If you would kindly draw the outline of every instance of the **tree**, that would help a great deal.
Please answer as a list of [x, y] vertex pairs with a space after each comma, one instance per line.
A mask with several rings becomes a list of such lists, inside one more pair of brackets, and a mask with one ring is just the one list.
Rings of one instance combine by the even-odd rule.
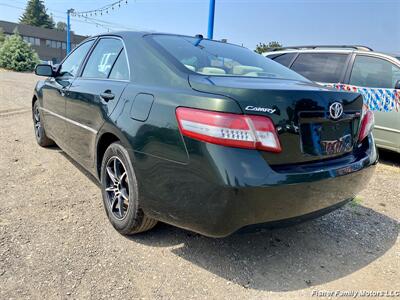
[[3, 29], [0, 27], [0, 47], [1, 45], [5, 40], [5, 37]]
[[57, 30], [62, 31], [66, 31], [67, 29], [67, 24], [64, 22], [59, 21], [58, 23], [57, 21], [56, 28]]
[[261, 43], [257, 44], [256, 48], [254, 51], [260, 54], [267, 52], [273, 49], [277, 49], [282, 48], [282, 46], [279, 42], [273, 41], [271, 42], [267, 43], [269, 44]]
[[23, 14], [19, 20], [21, 24], [25, 24], [44, 28], [48, 28], [53, 29], [54, 27], [54, 22], [52, 16], [48, 15], [43, 0], [29, 0], [26, 6], [25, 10]]
[[0, 49], [0, 67], [7, 69], [18, 71], [31, 71], [34, 69], [35, 65], [39, 63], [39, 58], [37, 54], [31, 47], [31, 46], [24, 41], [16, 30], [13, 35], [7, 38], [3, 43]]

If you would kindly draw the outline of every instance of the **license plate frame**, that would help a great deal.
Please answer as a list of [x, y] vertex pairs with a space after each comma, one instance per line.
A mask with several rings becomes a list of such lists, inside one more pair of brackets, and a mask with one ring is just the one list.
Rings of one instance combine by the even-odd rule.
[[300, 130], [301, 148], [303, 153], [314, 156], [327, 156], [338, 155], [350, 152], [353, 148], [353, 125], [351, 120], [342, 120], [344, 121], [333, 122], [329, 121], [325, 122], [305, 123], [300, 124]]

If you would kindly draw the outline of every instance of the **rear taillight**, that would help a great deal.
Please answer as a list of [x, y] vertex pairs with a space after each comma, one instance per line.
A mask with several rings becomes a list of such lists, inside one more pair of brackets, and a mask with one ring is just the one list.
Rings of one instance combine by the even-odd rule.
[[182, 107], [176, 109], [176, 115], [181, 133], [185, 136], [195, 139], [211, 143], [225, 146], [243, 148], [264, 150], [274, 152], [280, 152], [281, 148], [279, 140], [272, 120], [267, 117], [216, 112]]
[[364, 104], [362, 114], [361, 124], [360, 128], [359, 137], [359, 142], [363, 141], [369, 134], [372, 130], [374, 126], [374, 115], [372, 111], [370, 110], [369, 110], [368, 106]]

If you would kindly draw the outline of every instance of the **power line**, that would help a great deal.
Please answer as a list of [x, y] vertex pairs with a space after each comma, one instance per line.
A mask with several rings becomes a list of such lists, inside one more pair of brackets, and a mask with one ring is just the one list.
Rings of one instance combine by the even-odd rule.
[[[130, 28], [121, 24], [110, 22], [88, 17], [83, 17], [83, 19], [75, 17], [74, 16], [74, 21], [81, 23], [96, 25], [97, 27], [101, 27], [109, 31], [111, 29], [129, 29], [133, 30]], [[9, 4], [4, 3], [0, 3], [0, 6], [2, 6], [16, 9], [24, 11], [26, 9], [25, 8]], [[65, 13], [60, 11], [54, 10], [50, 11], [49, 11], [52, 16], [62, 19], [66, 18], [65, 17], [57, 14], [54, 14], [53, 11], [59, 13]]]
[[[79, 16], [77, 17], [81, 19], [80, 20], [84, 19], [87, 20], [91, 20], [93, 21], [102, 23], [106, 25], [110, 25], [112, 27], [122, 28], [130, 30], [134, 30], [136, 29], [117, 23], [113, 22], [105, 21], [90, 17], [85, 17], [87, 16], [79, 17]], [[79, 20], [76, 18], [75, 16], [75, 20]]]
[[108, 13], [116, 8], [120, 8], [121, 7], [121, 3], [124, 4], [128, 4], [128, 2], [127, 0], [123, 1], [124, 0], [120, 0], [109, 4], [96, 9], [84, 11], [78, 11], [74, 10], [72, 11], [72, 15], [80, 17], [85, 17], [92, 16], [103, 15], [103, 13]]
[[[105, 29], [109, 32], [111, 28], [121, 28], [131, 30], [129, 27], [116, 23], [99, 20], [91, 17], [94, 13], [95, 16], [99, 15], [103, 15], [103, 12], [108, 14], [109, 10], [114, 10], [117, 6], [117, 8], [121, 8], [121, 3], [129, 4], [127, 0], [119, 0], [113, 2], [109, 4], [93, 10], [81, 11], [77, 11], [71, 8], [67, 10], [67, 55], [70, 51], [70, 31], [71, 33], [70, 25], [70, 21], [71, 17], [75, 17], [73, 21], [78, 22], [85, 23], [89, 24], [96, 25], [96, 27], [101, 27]], [[25, 10], [25, 8], [5, 3], [0, 3], [0, 6], [4, 6], [21, 10]], [[50, 11], [51, 16], [55, 16], [58, 18], [64, 19], [64, 17], [54, 14]], [[64, 12], [54, 10], [54, 12], [60, 13], [64, 14]], [[84, 19], [76, 19], [76, 17], [82, 18]]]
[[[97, 9], [92, 10], [82, 11], [80, 12], [72, 8], [68, 9], [67, 12], [67, 46], [66, 48], [67, 56], [70, 52], [70, 21], [71, 16], [84, 17], [87, 22], [88, 20], [88, 15], [90, 16], [89, 19], [93, 14], [97, 17], [97, 14], [103, 15], [103, 11], [104, 12], [108, 14], [109, 10], [114, 10], [114, 7], [118, 5], [118, 9], [119, 7], [120, 9], [122, 0], [119, 0], [105, 6], [103, 6]], [[125, 3], [128, 4], [128, 0], [125, 0]]]

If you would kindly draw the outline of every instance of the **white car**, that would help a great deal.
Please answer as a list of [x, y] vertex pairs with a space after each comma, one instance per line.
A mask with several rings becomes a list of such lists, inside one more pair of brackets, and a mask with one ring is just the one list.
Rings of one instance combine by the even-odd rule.
[[400, 153], [400, 61], [398, 57], [376, 52], [366, 46], [299, 46], [282, 48], [277, 51], [265, 52], [265, 56], [295, 71], [308, 78], [321, 84], [338, 88], [362, 93], [366, 102], [374, 112], [375, 118], [375, 127], [374, 134], [377, 146]]

